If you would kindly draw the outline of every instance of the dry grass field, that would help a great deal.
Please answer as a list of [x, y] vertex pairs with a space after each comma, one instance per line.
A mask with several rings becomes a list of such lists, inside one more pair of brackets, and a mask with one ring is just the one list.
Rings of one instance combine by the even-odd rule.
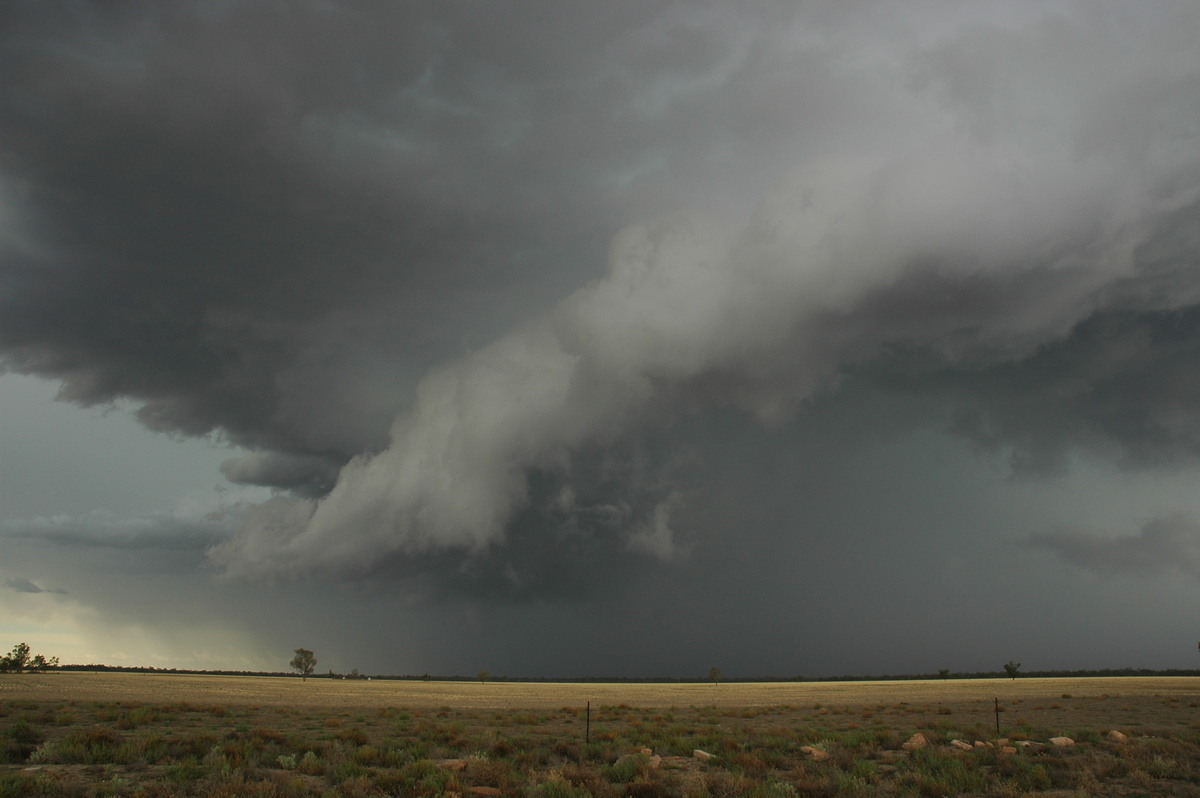
[[[29, 795], [128, 796], [205, 795], [319, 796], [426, 795], [602, 796], [981, 795], [1200, 795], [1200, 678], [1049, 679], [727, 684], [556, 684], [347, 680], [152, 674], [64, 673], [0, 674], [0, 764], [0, 798]], [[908, 751], [903, 744], [920, 731], [930, 745]], [[1054, 746], [1053, 737], [1072, 737], [1072, 747]], [[694, 756], [696, 748], [714, 755], [706, 761]]]
[[1200, 678], [1181, 677], [966, 679], [895, 681], [727, 683], [720, 684], [459, 682], [272, 677], [217, 676], [184, 674], [63, 672], [36, 674], [0, 674], [0, 701], [108, 701], [150, 703], [174, 701], [236, 705], [371, 708], [390, 706], [433, 708], [449, 705], [459, 709], [549, 709], [567, 706], [617, 704], [662, 708], [701, 705], [725, 708], [749, 708], [782, 705], [840, 707], [900, 703], [937, 707], [985, 705], [991, 713], [994, 697], [1014, 706], [1052, 701], [1069, 693], [1077, 705], [1094, 702], [1109, 711], [1114, 704], [1133, 702], [1152, 724], [1165, 698], [1173, 703], [1200, 701]]

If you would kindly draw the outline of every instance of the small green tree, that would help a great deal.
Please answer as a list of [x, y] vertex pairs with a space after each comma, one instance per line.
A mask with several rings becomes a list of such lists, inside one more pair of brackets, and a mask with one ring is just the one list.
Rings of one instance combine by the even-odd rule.
[[312, 674], [318, 661], [312, 650], [301, 648], [295, 650], [295, 655], [290, 662], [290, 667], [299, 672], [302, 676], [302, 680], [306, 681], [308, 675]]
[[723, 676], [721, 669], [717, 667], [711, 667], [708, 676], [709, 679], [715, 686], [722, 680]]
[[1004, 665], [1004, 672], [1014, 680], [1017, 676], [1021, 665], [1019, 662], [1010, 661]]

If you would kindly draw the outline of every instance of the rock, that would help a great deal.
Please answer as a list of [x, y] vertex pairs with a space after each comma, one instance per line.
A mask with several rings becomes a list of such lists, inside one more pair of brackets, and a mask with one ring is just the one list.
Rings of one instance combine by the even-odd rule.
[[640, 753], [648, 757], [653, 755], [652, 749], [643, 747], [639, 749], [639, 753]]
[[1026, 740], [1020, 740], [1015, 743], [1016, 746], [1022, 749], [1029, 750], [1035, 750], [1044, 747], [1042, 743]]
[[970, 751], [975, 747], [972, 744], [960, 739], [953, 739], [950, 744], [953, 747], [959, 750]]
[[1123, 743], [1127, 742], [1128, 738], [1125, 734], [1117, 730], [1110, 730], [1106, 736], [1109, 741], [1117, 743]]
[[901, 745], [902, 750], [911, 751], [927, 747], [929, 743], [927, 738], [921, 733], [915, 733], [906, 742]]
[[1049, 742], [1055, 746], [1060, 747], [1071, 747], [1075, 745], [1074, 740], [1068, 737], [1062, 736], [1050, 738]]
[[1017, 748], [1010, 746], [1002, 746], [999, 750], [1004, 754], [1013, 754], [1017, 753]]
[[465, 769], [467, 765], [467, 761], [464, 759], [443, 759], [439, 760], [435, 760], [435, 764], [441, 768], [453, 771], [461, 771]]
[[502, 796], [503, 792], [498, 788], [486, 786], [471, 786], [466, 788], [466, 795], [485, 797], [493, 797]]
[[714, 759], [714, 755], [711, 754], [700, 749], [693, 749], [693, 757], [701, 761], [709, 761]]
[[801, 746], [800, 751], [808, 756], [813, 761], [824, 761], [828, 759], [830, 755], [827, 751], [811, 746]]
[[973, 746], [976, 749], [990, 749], [995, 747], [992, 743], [978, 740], [975, 740]]

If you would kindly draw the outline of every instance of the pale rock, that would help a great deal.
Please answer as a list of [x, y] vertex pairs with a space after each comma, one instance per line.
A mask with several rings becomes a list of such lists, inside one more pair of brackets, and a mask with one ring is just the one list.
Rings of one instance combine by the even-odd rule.
[[1119, 731], [1114, 729], [1109, 731], [1106, 736], [1109, 741], [1119, 743], [1123, 743], [1127, 742], [1128, 738], [1126, 735]]
[[953, 747], [959, 750], [970, 751], [975, 747], [972, 744], [960, 739], [953, 739], [950, 744]]
[[1049, 742], [1055, 746], [1060, 747], [1071, 747], [1075, 745], [1075, 741], [1068, 737], [1061, 736], [1050, 738]]
[[698, 760], [707, 762], [714, 759], [714, 755], [700, 749], [693, 749], [693, 757]]
[[813, 761], [824, 761], [828, 759], [830, 755], [827, 751], [811, 746], [801, 746], [800, 751], [808, 756]]
[[1017, 753], [1017, 749], [1012, 746], [1002, 746], [999, 750], [1004, 754], [1013, 754]]
[[916, 733], [900, 746], [903, 750], [910, 751], [921, 749], [927, 747], [929, 743], [927, 738], [921, 733]]

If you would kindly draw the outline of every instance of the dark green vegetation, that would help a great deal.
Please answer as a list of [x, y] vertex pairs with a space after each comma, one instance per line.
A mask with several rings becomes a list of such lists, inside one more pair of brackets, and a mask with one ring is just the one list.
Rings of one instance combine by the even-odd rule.
[[41, 654], [33, 654], [28, 644], [23, 642], [16, 644], [10, 653], [0, 657], [0, 672], [13, 672], [32, 671], [37, 672], [56, 667], [58, 663], [58, 657], [47, 658]]
[[[645, 708], [623, 705], [592, 707], [589, 741], [584, 739], [584, 708], [571, 706], [553, 710], [424, 708], [331, 709], [213, 704], [0, 700], [0, 798], [23, 796], [275, 796], [498, 795], [552, 798], [583, 796], [863, 796], [1020, 795], [1051, 791], [1059, 795], [1200, 795], [1200, 712], [1195, 701], [1160, 695], [1139, 699], [1064, 696], [1054, 701], [1012, 699], [1005, 708], [1003, 733], [1012, 741], [1034, 740], [1044, 744], [1013, 752], [986, 746], [959, 751], [950, 741], [995, 741], [994, 708], [978, 702], [821, 706]], [[925, 734], [931, 745], [911, 752], [901, 747], [915, 731]], [[1046, 743], [1054, 736], [1073, 737], [1076, 745], [1060, 748]], [[1122, 743], [1107, 737], [1113, 727], [1129, 735]], [[697, 748], [713, 755], [705, 762], [692, 754]]]

